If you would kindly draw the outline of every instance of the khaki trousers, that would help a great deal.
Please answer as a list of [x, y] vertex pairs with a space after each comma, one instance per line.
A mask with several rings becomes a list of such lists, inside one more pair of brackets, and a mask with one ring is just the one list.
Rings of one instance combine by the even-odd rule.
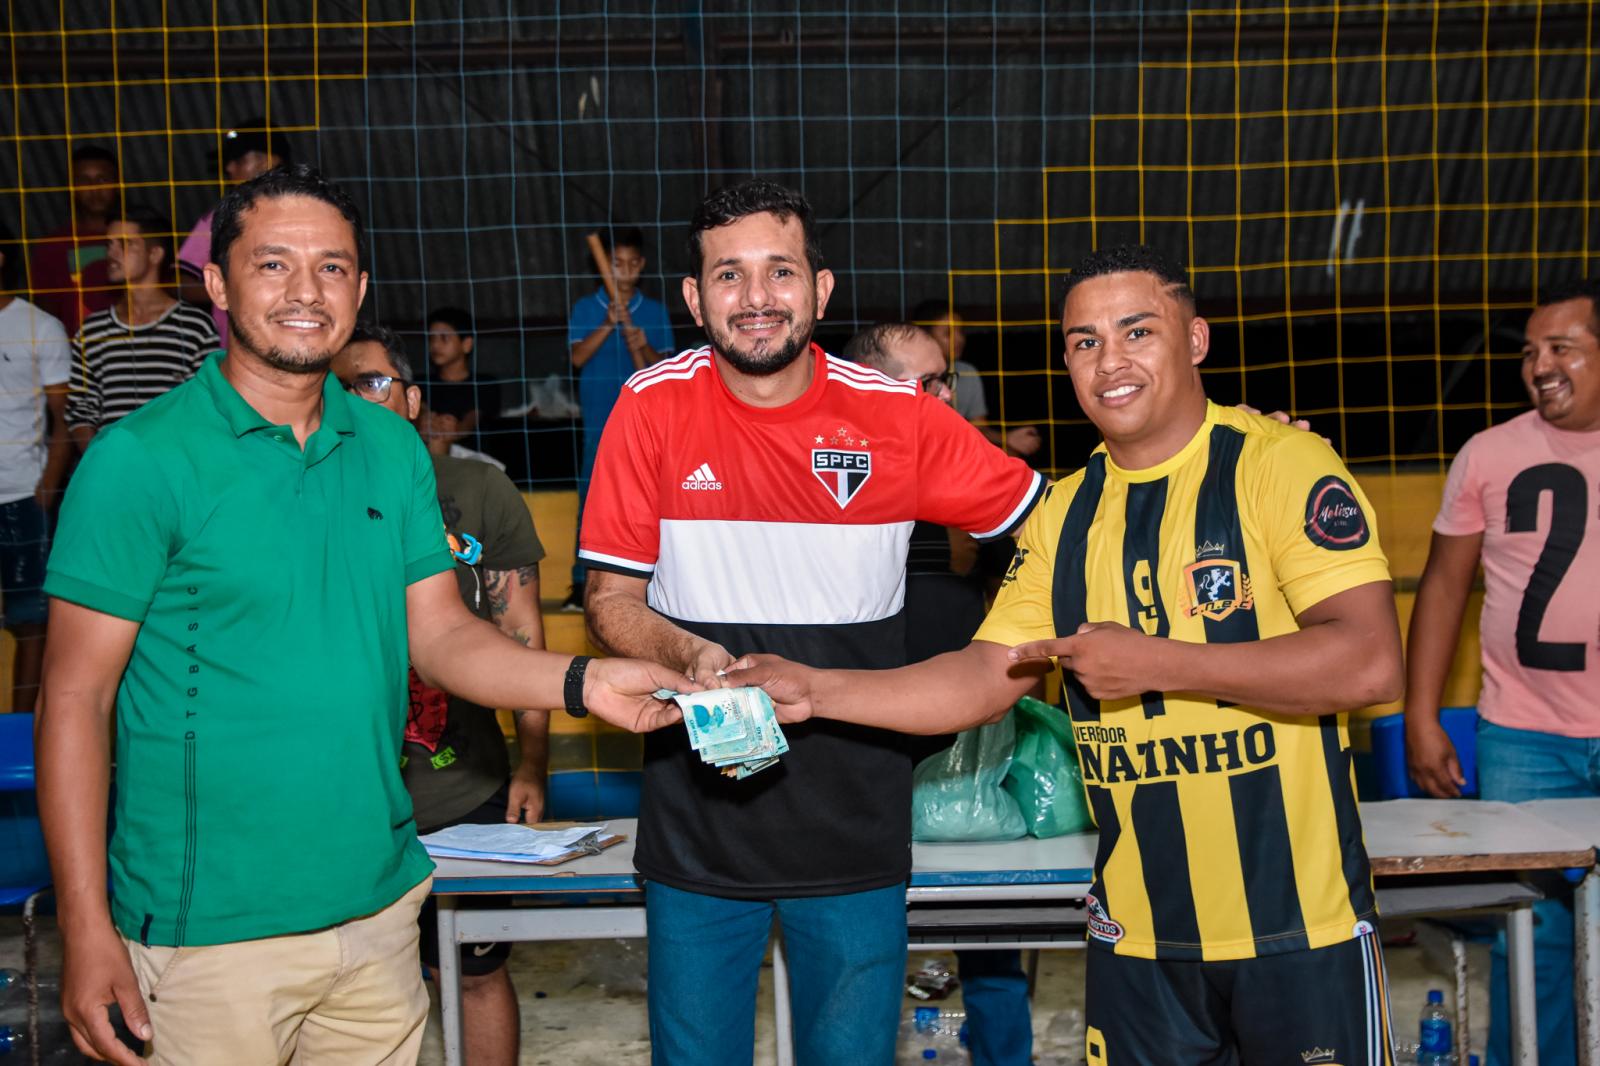
[[197, 947], [143, 946], [125, 939], [155, 1032], [147, 1051], [152, 1066], [324, 1066], [401, 1066], [416, 1063], [429, 1004], [418, 957], [418, 912], [431, 887], [431, 876], [382, 911], [316, 932]]

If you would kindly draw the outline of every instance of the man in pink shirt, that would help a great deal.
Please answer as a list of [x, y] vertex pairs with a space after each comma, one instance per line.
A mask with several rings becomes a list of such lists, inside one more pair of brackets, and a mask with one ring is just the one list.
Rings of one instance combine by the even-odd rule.
[[[221, 149], [216, 158], [230, 183], [239, 184], [274, 168], [293, 162], [288, 142], [284, 135], [269, 127], [265, 118], [258, 116], [221, 135]], [[178, 251], [180, 294], [183, 299], [202, 307], [210, 307], [221, 347], [226, 348], [229, 338], [229, 322], [227, 312], [212, 305], [203, 280], [204, 267], [210, 259], [213, 207], [198, 219], [192, 231], [183, 241]]]
[[[1600, 794], [1600, 586], [1600, 282], [1588, 281], [1546, 292], [1526, 324], [1521, 374], [1535, 409], [1472, 437], [1452, 462], [1410, 625], [1405, 723], [1409, 770], [1420, 785], [1434, 796], [1455, 797], [1465, 782], [1454, 748], [1439, 723], [1439, 704], [1480, 558], [1484, 572], [1485, 595], [1480, 624], [1483, 672], [1477, 744], [1480, 795], [1485, 799], [1513, 802]], [[1571, 890], [1557, 880], [1535, 908], [1535, 961], [1541, 1062], [1576, 1062], [1572, 959], [1573, 925]], [[1489, 1066], [1509, 1062], [1504, 937], [1492, 953]]]

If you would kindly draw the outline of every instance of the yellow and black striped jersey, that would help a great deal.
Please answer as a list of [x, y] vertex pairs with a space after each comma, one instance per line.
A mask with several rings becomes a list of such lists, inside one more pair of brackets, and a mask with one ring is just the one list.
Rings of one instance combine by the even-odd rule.
[[[1334, 944], [1371, 927], [1374, 897], [1354, 791], [1345, 715], [1282, 716], [1175, 691], [1107, 702], [1093, 699], [1068, 673], [1065, 686], [1088, 797], [1101, 833], [1089, 916], [1091, 941], [1125, 955], [1167, 959], [1235, 959]], [[1178, 454], [1152, 469], [1120, 470], [1101, 446], [1084, 469], [1058, 484], [1027, 521], [997, 602], [975, 638], [1005, 645], [1074, 633], [1082, 622], [1114, 621], [1165, 638], [1201, 643], [1246, 642], [1294, 632], [1299, 613], [1340, 591], [1390, 578], [1367, 501], [1339, 458], [1320, 438], [1238, 410], [1208, 405], [1205, 424]]]

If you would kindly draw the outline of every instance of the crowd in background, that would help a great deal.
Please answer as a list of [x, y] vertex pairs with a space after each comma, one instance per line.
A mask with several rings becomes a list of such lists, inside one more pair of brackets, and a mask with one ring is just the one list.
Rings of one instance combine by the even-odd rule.
[[[32, 710], [43, 651], [43, 601], [39, 594], [51, 513], [77, 459], [99, 431], [194, 375], [208, 354], [228, 347], [228, 312], [213, 305], [204, 282], [214, 208], [181, 231], [162, 211], [124, 191], [117, 154], [98, 144], [80, 144], [71, 155], [71, 215], [41, 237], [20, 241], [0, 223], [5, 275], [0, 292], [27, 299], [0, 322], [0, 338], [30, 342], [37, 353], [33, 376], [6, 389], [3, 402], [19, 425], [0, 440], [11, 473], [4, 531], [9, 559], [5, 624], [18, 642], [11, 709]], [[644, 294], [639, 285], [649, 262], [642, 229], [631, 225], [606, 228], [600, 235], [611, 277], [576, 302], [569, 317], [568, 348], [580, 414], [581, 460], [576, 473], [579, 524], [602, 430], [627, 376], [677, 351], [667, 301]], [[428, 356], [419, 379], [425, 401], [417, 425], [431, 451], [506, 466], [484, 449], [484, 392], [475, 376], [477, 332], [472, 314], [459, 306], [433, 308], [422, 323]], [[964, 357], [966, 320], [947, 300], [929, 299], [913, 308], [911, 321], [925, 324], [950, 367], [951, 403], [992, 441], [1016, 456], [1033, 457], [1042, 445], [1037, 426], [991, 427], [983, 380]], [[290, 139], [258, 116], [225, 133], [214, 163], [232, 186], [294, 161]], [[585, 566], [577, 560], [561, 610], [582, 611]]]

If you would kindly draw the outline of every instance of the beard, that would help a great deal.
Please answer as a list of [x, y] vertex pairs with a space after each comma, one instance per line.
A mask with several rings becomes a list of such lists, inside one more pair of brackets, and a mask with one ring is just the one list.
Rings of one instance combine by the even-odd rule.
[[715, 351], [739, 372], [756, 377], [773, 375], [787, 368], [809, 347], [815, 324], [814, 314], [797, 321], [792, 311], [767, 312], [767, 317], [777, 315], [789, 325], [789, 338], [777, 349], [772, 349], [767, 341], [759, 341], [756, 348], [748, 352], [736, 348], [737, 322], [751, 315], [736, 315], [728, 320], [729, 328], [725, 331], [712, 324], [709, 318], [705, 321], [705, 330]]
[[244, 349], [270, 367], [286, 373], [308, 375], [327, 372], [336, 352], [331, 348], [318, 351], [312, 350], [292, 352], [279, 347], [265, 344], [255, 332], [240, 319], [230, 316], [230, 330]]

